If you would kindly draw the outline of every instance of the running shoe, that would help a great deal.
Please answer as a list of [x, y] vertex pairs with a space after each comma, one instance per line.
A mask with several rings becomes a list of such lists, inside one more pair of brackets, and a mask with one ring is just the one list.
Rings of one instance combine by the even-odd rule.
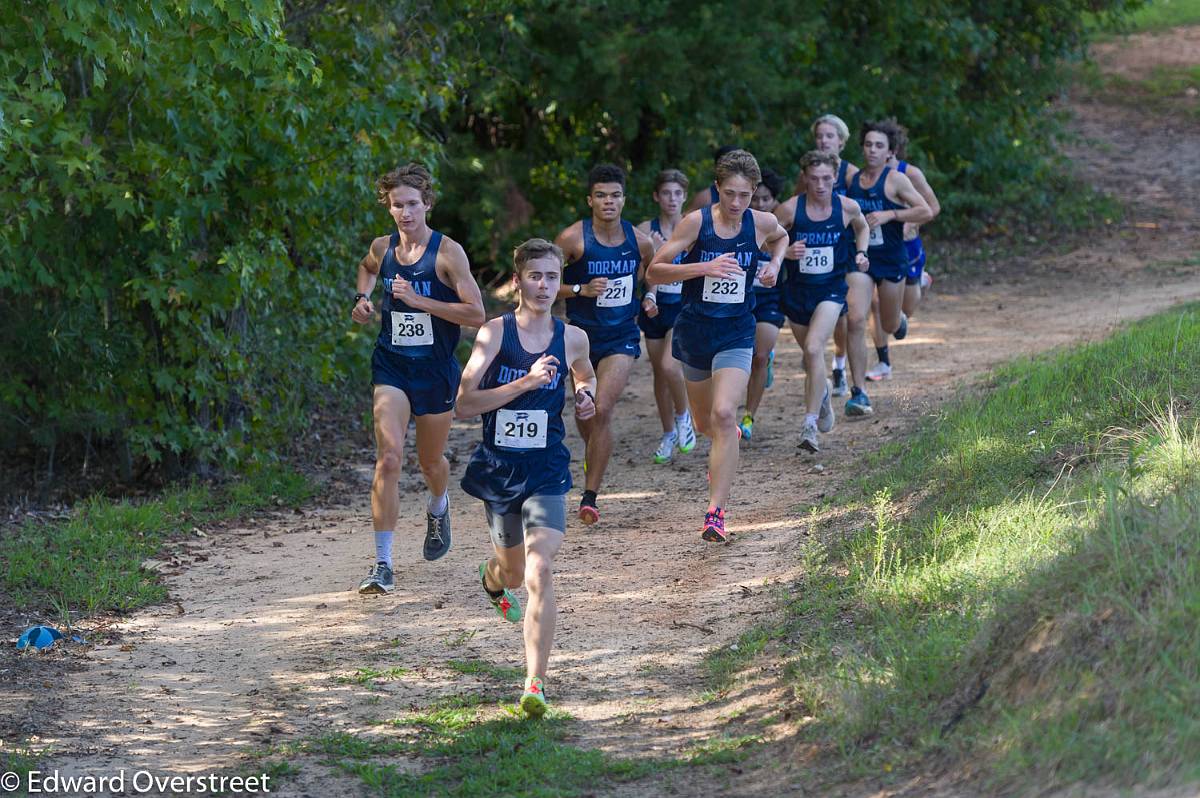
[[706, 513], [701, 538], [706, 541], [721, 543], [728, 541], [724, 526], [724, 514], [722, 509], [718, 508], [717, 510]]
[[752, 436], [754, 420], [752, 415], [745, 414], [738, 425], [739, 437], [747, 441], [751, 440]]
[[493, 596], [486, 585], [486, 561], [479, 565], [479, 572], [483, 588], [490, 602], [496, 611], [503, 619], [512, 623], [520, 622], [522, 616], [520, 603], [514, 595], [507, 589], [502, 590], [499, 596]]
[[539, 677], [527, 677], [524, 690], [519, 702], [520, 707], [530, 718], [541, 718], [547, 710], [547, 702], [545, 697], [543, 679]]
[[358, 587], [358, 593], [365, 595], [382, 595], [392, 592], [394, 588], [394, 580], [392, 568], [385, 562], [379, 560], [372, 568], [367, 577], [362, 580]]
[[826, 390], [823, 397], [819, 411], [817, 423], [817, 429], [822, 433], [830, 432], [834, 428], [835, 422], [835, 416], [831, 400], [832, 394], [832, 383], [827, 379], [826, 382]]
[[902, 340], [907, 336], [908, 330], [908, 320], [906, 315], [902, 313], [899, 327], [893, 334], [893, 338], [896, 340]]
[[679, 451], [686, 454], [692, 451], [697, 444], [697, 440], [690, 412], [685, 414], [685, 420], [681, 423], [677, 423], [677, 428], [678, 444]]
[[677, 433], [673, 431], [668, 433], [663, 434], [660, 444], [653, 457], [654, 464], [663, 464], [671, 462], [674, 449], [677, 442]]
[[844, 369], [832, 369], [832, 395], [836, 397], [844, 396], [848, 391], [848, 387]]
[[447, 507], [443, 514], [437, 515], [427, 511], [427, 528], [423, 548], [423, 557], [428, 561], [434, 561], [445, 555], [449, 550], [452, 542], [448, 502]]
[[891, 379], [892, 371], [890, 364], [884, 363], [879, 363], [865, 374], [865, 378], [870, 381], [879, 381]]
[[872, 415], [873, 411], [870, 401], [866, 393], [858, 389], [853, 389], [851, 398], [847, 402], [845, 406], [845, 415], [852, 417], [860, 417]]
[[578, 516], [583, 523], [589, 526], [596, 523], [600, 519], [600, 514], [595, 499], [585, 495], [581, 500], [578, 512]]
[[800, 447], [805, 450], [812, 453], [817, 453], [820, 451], [818, 439], [818, 432], [817, 423], [805, 423], [801, 433]]
[[775, 351], [773, 348], [769, 354], [767, 368], [765, 387], [770, 388], [772, 387], [774, 380], [774, 369]]
[[922, 272], [920, 279], [920, 285], [923, 290], [930, 288], [933, 282], [932, 275], [926, 270]]

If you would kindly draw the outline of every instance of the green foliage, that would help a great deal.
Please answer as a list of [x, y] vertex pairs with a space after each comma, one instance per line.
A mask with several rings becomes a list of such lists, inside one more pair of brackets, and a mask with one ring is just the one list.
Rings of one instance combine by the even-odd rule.
[[732, 0], [700, 4], [661, 0], [571, 4], [548, 0], [459, 0], [449, 3], [294, 0], [67, 2], [41, 4], [0, 0], [0, 254], [0, 350], [8, 367], [0, 377], [0, 429], [6, 452], [38, 447], [53, 461], [56, 446], [81, 442], [123, 459], [162, 463], [168, 477], [194, 466], [264, 460], [307, 423], [312, 405], [361, 382], [372, 334], [347, 319], [354, 267], [371, 238], [391, 226], [372, 198], [371, 179], [397, 162], [420, 158], [439, 171], [441, 198], [433, 222], [464, 244], [485, 277], [501, 268], [511, 245], [530, 234], [550, 236], [582, 213], [583, 175], [598, 160], [613, 160], [631, 169], [629, 217], [648, 216], [650, 180], [665, 165], [684, 167], [700, 189], [708, 180], [712, 147], [735, 141], [786, 175], [811, 141], [806, 125], [819, 113], [834, 111], [852, 123], [894, 113], [913, 130], [912, 154], [943, 194], [946, 219], [985, 221], [1001, 204], [1042, 207], [1058, 194], [1045, 160], [1047, 99], [1055, 93], [1060, 60], [1081, 50], [1085, 10], [1107, 19], [1131, 6], [1131, 0], [883, 3], [807, 5], [768, 0], [749, 13]]

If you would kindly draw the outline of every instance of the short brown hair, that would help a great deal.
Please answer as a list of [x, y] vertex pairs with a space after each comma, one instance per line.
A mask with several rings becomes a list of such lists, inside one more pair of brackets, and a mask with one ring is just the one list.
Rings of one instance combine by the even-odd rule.
[[802, 174], [810, 167], [816, 165], [825, 165], [831, 167], [836, 173], [839, 165], [839, 158], [835, 154], [814, 150], [806, 152], [800, 159], [799, 166]]
[[733, 176], [743, 176], [756, 188], [763, 178], [757, 161], [752, 154], [744, 150], [739, 149], [727, 153], [721, 157], [716, 166], [716, 178], [718, 185]]
[[688, 179], [680, 170], [672, 168], [661, 170], [656, 177], [654, 185], [654, 191], [656, 192], [665, 184], [671, 182], [677, 183], [686, 191], [689, 185]]
[[863, 122], [860, 132], [860, 144], [865, 142], [866, 135], [870, 132], [878, 132], [884, 134], [888, 141], [889, 149], [893, 154], [903, 152], [907, 143], [907, 137], [903, 128], [892, 117], [884, 120]]
[[432, 176], [428, 169], [419, 163], [411, 162], [386, 173], [376, 181], [378, 201], [385, 206], [389, 204], [390, 191], [401, 186], [413, 188], [419, 190], [423, 202], [432, 207], [435, 199]]
[[513, 257], [515, 274], [520, 274], [531, 261], [549, 256], [552, 256], [557, 259], [561, 267], [564, 262], [564, 255], [560, 247], [553, 243], [541, 238], [532, 238], [519, 245], [514, 251]]

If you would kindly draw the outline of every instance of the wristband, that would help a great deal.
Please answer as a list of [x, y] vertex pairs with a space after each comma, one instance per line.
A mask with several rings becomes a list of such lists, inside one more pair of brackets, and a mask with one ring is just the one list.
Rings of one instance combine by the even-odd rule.
[[358, 303], [364, 299], [368, 299], [369, 298], [367, 294], [359, 292], [355, 294], [354, 300], [354, 304], [356, 307]]
[[585, 395], [595, 404], [595, 398], [591, 391], [584, 387], [580, 387], [576, 392], [576, 396], [580, 393]]

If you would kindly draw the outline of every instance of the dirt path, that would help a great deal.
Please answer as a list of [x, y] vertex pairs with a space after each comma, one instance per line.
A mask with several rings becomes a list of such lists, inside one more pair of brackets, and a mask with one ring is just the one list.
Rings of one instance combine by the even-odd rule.
[[[616, 423], [617, 447], [601, 502], [606, 518], [594, 531], [572, 524], [555, 576], [561, 612], [549, 686], [555, 703], [578, 718], [575, 743], [629, 754], [670, 754], [727, 729], [734, 710], [772, 699], [767, 677], [763, 693], [703, 702], [701, 660], [706, 651], [735, 638], [773, 605], [773, 587], [795, 576], [795, 551], [808, 533], [807, 512], [854, 472], [856, 457], [909, 430], [969, 376], [1020, 353], [1103, 336], [1116, 324], [1200, 295], [1200, 237], [1193, 209], [1169, 205], [1179, 186], [1200, 182], [1173, 165], [1200, 163], [1200, 133], [1151, 136], [1135, 117], [1083, 106], [1077, 110], [1084, 138], [1070, 153], [1097, 182], [1108, 172], [1136, 174], [1139, 212], [1155, 213], [1156, 228], [1123, 226], [1075, 251], [1012, 259], [968, 282], [931, 257], [938, 282], [907, 340], [893, 347], [898, 377], [870, 392], [878, 413], [863, 423], [839, 422], [818, 458], [797, 451], [796, 405], [802, 394], [799, 351], [788, 333], [781, 335], [775, 387], [768, 392], [752, 444], [745, 447], [728, 512], [733, 545], [702, 545], [698, 533], [705, 496], [705, 444], [672, 467], [649, 464], [658, 435], [647, 362], [639, 361]], [[56, 690], [61, 716], [37, 727], [38, 744], [55, 752], [49, 766], [80, 775], [146, 768], [161, 774], [250, 770], [249, 753], [333, 730], [374, 733], [371, 721], [397, 716], [438, 696], [473, 692], [512, 698], [519, 684], [457, 671], [451, 661], [521, 667], [520, 631], [498, 622], [481, 597], [474, 569], [489, 549], [480, 507], [455, 486], [451, 493], [455, 547], [443, 561], [428, 565], [419, 558], [422, 485], [413, 462], [401, 482], [403, 532], [397, 536], [397, 594], [365, 600], [351, 590], [370, 565], [372, 550], [368, 496], [372, 453], [363, 450], [359, 466], [333, 476], [346, 502], [299, 514], [287, 514], [181, 546], [178, 566], [167, 578], [172, 601], [134, 616], [84, 654], [88, 665]], [[291, 756], [302, 771], [274, 792], [285, 796], [358, 794], [359, 781], [325, 769], [312, 758]], [[455, 482], [480, 430], [464, 423], [451, 434]], [[351, 679], [360, 668], [398, 668], [408, 672], [369, 688]], [[572, 429], [571, 444], [578, 465], [580, 442]]]

